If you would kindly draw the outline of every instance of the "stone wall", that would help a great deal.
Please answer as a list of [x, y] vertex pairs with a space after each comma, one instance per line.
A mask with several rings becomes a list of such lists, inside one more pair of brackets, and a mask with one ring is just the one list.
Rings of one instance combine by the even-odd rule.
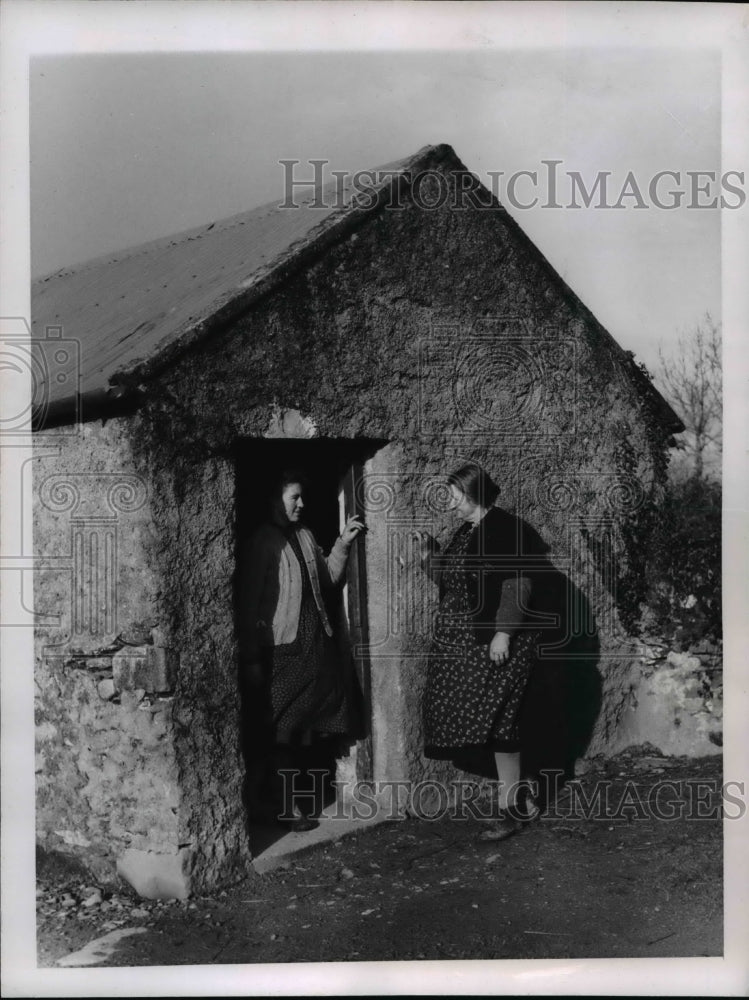
[[136, 880], [144, 869], [162, 873], [150, 887], [155, 894], [184, 895], [189, 883], [189, 852], [179, 836], [180, 783], [175, 750], [173, 695], [177, 670], [176, 653], [157, 624], [160, 600], [158, 571], [153, 560], [154, 540], [148, 481], [134, 470], [124, 421], [44, 432], [36, 437], [32, 486], [34, 494], [35, 607], [39, 622], [36, 632], [36, 731], [37, 837], [46, 847], [76, 853], [103, 878], [114, 877], [117, 862]]
[[46, 657], [37, 669], [37, 835], [47, 848], [76, 851], [104, 878], [114, 876], [114, 862], [137, 867], [157, 862], [164, 872], [179, 869], [181, 890], [153, 893], [171, 895], [186, 894], [189, 874], [178, 837], [179, 780], [174, 749], [172, 679], [140, 651], [126, 648], [115, 655], [71, 659]]

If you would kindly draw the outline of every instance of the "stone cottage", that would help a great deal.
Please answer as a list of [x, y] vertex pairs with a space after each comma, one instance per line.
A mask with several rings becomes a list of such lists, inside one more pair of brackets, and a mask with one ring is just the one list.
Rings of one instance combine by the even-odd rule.
[[[47, 365], [37, 400], [34, 470], [38, 837], [45, 846], [80, 852], [103, 866], [151, 863], [176, 894], [215, 884], [251, 858], [243, 799], [235, 588], [244, 539], [256, 524], [269, 471], [291, 463], [311, 470], [317, 491], [308, 515], [323, 546], [333, 540], [346, 513], [361, 512], [369, 529], [350, 562], [341, 611], [364, 697], [366, 730], [337, 765], [345, 782], [445, 777], [447, 770], [422, 758], [419, 708], [435, 595], [417, 560], [420, 532], [447, 536], [444, 473], [469, 458], [482, 463], [501, 486], [500, 504], [524, 517], [551, 546], [551, 560], [570, 588], [564, 627], [576, 640], [572, 689], [591, 692], [592, 713], [576, 753], [603, 752], [621, 742], [622, 718], [631, 705], [638, 650], [627, 629], [641, 595], [640, 559], [665, 477], [668, 445], [681, 423], [628, 353], [605, 331], [491, 194], [467, 171], [450, 147], [441, 144], [389, 167], [363, 191], [350, 181], [293, 209], [270, 205], [52, 274], [33, 285], [33, 331]], [[564, 660], [564, 642], [550, 657]]]

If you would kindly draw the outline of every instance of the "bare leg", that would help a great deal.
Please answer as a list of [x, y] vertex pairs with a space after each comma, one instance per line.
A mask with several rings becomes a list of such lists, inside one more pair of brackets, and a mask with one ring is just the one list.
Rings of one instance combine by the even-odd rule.
[[[498, 778], [498, 806], [501, 812], [500, 818], [492, 823], [488, 828], [481, 833], [480, 839], [486, 841], [501, 841], [518, 832], [523, 827], [523, 823], [517, 813], [519, 784], [520, 780], [520, 753], [495, 753], [495, 762]], [[525, 816], [526, 821], [533, 817]]]
[[513, 807], [516, 803], [517, 788], [520, 780], [520, 752], [513, 753], [498, 752], [494, 754], [499, 784], [498, 793], [498, 805], [500, 809], [505, 810]]

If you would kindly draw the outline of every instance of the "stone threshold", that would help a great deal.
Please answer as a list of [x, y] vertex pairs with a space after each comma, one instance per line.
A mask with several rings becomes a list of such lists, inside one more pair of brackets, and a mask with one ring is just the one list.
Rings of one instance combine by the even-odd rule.
[[343, 818], [336, 815], [337, 807], [334, 802], [322, 812], [319, 818], [319, 825], [313, 830], [302, 832], [288, 832], [261, 851], [252, 860], [253, 867], [257, 873], [262, 874], [279, 867], [289, 860], [303, 855], [324, 844], [332, 843], [344, 837], [354, 835], [393, 819], [392, 812], [382, 805], [373, 816], [366, 818]]

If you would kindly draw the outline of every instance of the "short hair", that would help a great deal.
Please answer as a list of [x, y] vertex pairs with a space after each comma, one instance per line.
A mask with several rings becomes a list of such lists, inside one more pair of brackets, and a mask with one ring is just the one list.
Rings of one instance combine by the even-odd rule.
[[495, 502], [500, 492], [498, 487], [480, 465], [474, 462], [469, 462], [449, 474], [448, 483], [458, 488], [471, 502], [484, 507], [491, 507]]

